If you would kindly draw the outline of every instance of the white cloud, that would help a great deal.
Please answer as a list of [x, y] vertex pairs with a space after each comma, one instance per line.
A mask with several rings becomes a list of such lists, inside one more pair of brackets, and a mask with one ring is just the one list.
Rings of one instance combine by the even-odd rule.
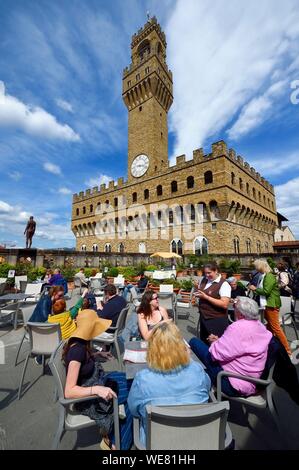
[[[37, 224], [37, 229], [35, 233], [35, 238], [46, 241], [50, 241], [53, 246], [66, 246], [72, 242], [75, 244], [73, 235], [68, 224], [59, 224], [55, 223], [55, 219], [61, 219], [60, 215], [53, 213], [40, 210], [40, 212], [34, 210], [30, 213], [26, 211], [21, 207], [17, 205], [13, 206], [4, 201], [0, 201], [0, 224], [1, 240], [6, 239], [6, 240], [18, 238], [18, 244], [24, 242], [24, 231], [29, 217], [34, 214], [34, 218]], [[36, 242], [32, 244], [36, 247]]]
[[[244, 106], [251, 102], [252, 112], [256, 117], [256, 125], [269, 115], [271, 103], [264, 100], [254, 103], [253, 98], [262, 96], [266, 89], [271, 87], [273, 76], [276, 70], [287, 70], [293, 58], [288, 56], [293, 45], [298, 48], [298, 35], [299, 12], [296, 0], [253, 0], [249, 2], [214, 0], [213, 2], [193, 0], [178, 0], [167, 26], [168, 56], [167, 61], [174, 74], [174, 103], [170, 113], [171, 130], [177, 134], [174, 155], [185, 153], [190, 157], [194, 149], [204, 144], [207, 139], [212, 137], [232, 123], [232, 119], [237, 118]], [[251, 122], [251, 128], [247, 123], [247, 129], [252, 128], [255, 122]], [[285, 74], [284, 79], [290, 78]]]
[[5, 202], [0, 200], [0, 214], [5, 214], [9, 213], [13, 211], [13, 207], [11, 206]]
[[266, 178], [275, 176], [282, 175], [287, 172], [295, 171], [298, 169], [299, 155], [299, 151], [295, 151], [288, 154], [284, 154], [282, 158], [282, 152], [276, 155], [262, 155], [253, 160], [250, 161], [251, 165], [261, 174]]
[[68, 102], [62, 99], [56, 99], [56, 103], [59, 107], [68, 112], [72, 113], [74, 112], [73, 109], [72, 105]]
[[265, 121], [270, 114], [275, 99], [288, 89], [289, 84], [287, 80], [281, 80], [281, 81], [274, 83], [264, 94], [254, 98], [247, 104], [243, 108], [238, 119], [228, 131], [229, 138], [236, 140], [240, 138], [242, 135], [246, 134], [251, 130], [257, 127]]
[[290, 180], [283, 184], [279, 185], [275, 187], [276, 199], [277, 207], [278, 211], [288, 218], [290, 222], [287, 222], [294, 234], [297, 239], [299, 239], [299, 221], [298, 217], [299, 209], [299, 177]]
[[85, 185], [90, 188], [97, 186], [99, 186], [102, 184], [106, 184], [106, 186], [109, 182], [109, 181], [113, 180], [113, 178], [104, 174], [100, 174], [98, 175], [93, 177], [88, 180], [85, 181]]
[[61, 187], [63, 188], [59, 188], [58, 192], [61, 194], [66, 195], [72, 194], [72, 191], [69, 189], [65, 187]]
[[61, 175], [62, 173], [60, 167], [58, 165], [50, 163], [51, 162], [48, 162], [44, 163], [43, 167], [47, 172], [52, 173], [57, 175]]
[[0, 126], [11, 127], [20, 129], [29, 134], [50, 139], [56, 139], [70, 141], [79, 141], [80, 137], [71, 127], [66, 124], [62, 124], [58, 123], [55, 117], [40, 107], [33, 107], [25, 104], [16, 98], [5, 93], [5, 84], [0, 80]]

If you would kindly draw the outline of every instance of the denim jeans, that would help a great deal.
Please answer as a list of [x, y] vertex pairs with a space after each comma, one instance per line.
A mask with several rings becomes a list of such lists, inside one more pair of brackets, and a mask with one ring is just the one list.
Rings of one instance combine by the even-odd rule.
[[[206, 371], [215, 387], [217, 383], [217, 376], [219, 372], [223, 371], [222, 367], [220, 366], [218, 362], [213, 360], [211, 355], [209, 351], [209, 348], [204, 342], [197, 338], [192, 338], [189, 343], [192, 350], [195, 354], [206, 367]], [[238, 391], [233, 388], [229, 381], [228, 377], [223, 377], [221, 381], [221, 388], [224, 393], [229, 396], [237, 396], [239, 395]]]

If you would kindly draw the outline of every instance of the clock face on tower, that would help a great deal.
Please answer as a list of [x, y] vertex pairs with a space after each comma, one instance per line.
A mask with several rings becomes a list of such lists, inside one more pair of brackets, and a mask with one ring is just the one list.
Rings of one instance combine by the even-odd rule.
[[139, 177], [143, 176], [146, 172], [149, 166], [149, 160], [148, 156], [144, 154], [139, 154], [133, 161], [131, 167], [131, 173], [133, 177]]

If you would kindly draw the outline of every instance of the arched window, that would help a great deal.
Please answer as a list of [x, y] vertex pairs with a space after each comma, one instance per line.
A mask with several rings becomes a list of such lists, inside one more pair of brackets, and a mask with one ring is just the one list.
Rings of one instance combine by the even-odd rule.
[[175, 253], [182, 255], [183, 253], [183, 242], [179, 239], [173, 239], [171, 243], [170, 244], [171, 250], [174, 254]]
[[173, 225], [173, 210], [169, 210], [168, 219], [169, 217], [169, 225]]
[[234, 185], [235, 185], [236, 181], [235, 175], [232, 171], [231, 176], [231, 184]]
[[118, 199], [116, 196], [114, 199], [114, 207], [117, 207], [118, 205]]
[[194, 177], [192, 176], [188, 176], [187, 181], [187, 188], [190, 189], [194, 188]]
[[110, 207], [109, 206], [109, 200], [106, 200], [105, 203], [106, 208]]
[[139, 45], [138, 50], [137, 52], [139, 57], [141, 61], [146, 58], [149, 53], [150, 53], [150, 44], [149, 40], [146, 39]]
[[97, 244], [93, 244], [92, 248], [93, 252], [98, 252], [98, 245]]
[[193, 223], [195, 220], [195, 208], [193, 204], [191, 204], [190, 207], [190, 219]]
[[118, 246], [118, 252], [120, 253], [124, 253], [125, 249], [124, 244], [121, 242]]
[[267, 254], [269, 251], [269, 246], [268, 242], [265, 242], [265, 250]]
[[79, 216], [79, 208], [77, 208], [76, 211], [76, 216]]
[[132, 202], [137, 202], [137, 192], [134, 192], [132, 195]]
[[258, 239], [257, 244], [257, 253], [260, 254], [261, 252], [261, 243]]
[[239, 186], [240, 190], [243, 190], [243, 183], [242, 178], [239, 178]]
[[110, 243], [106, 243], [104, 249], [105, 253], [111, 253], [111, 245]]
[[87, 207], [83, 206], [83, 214], [86, 214], [86, 208]]
[[256, 199], [256, 189], [254, 188], [253, 187], [252, 192], [253, 198]]
[[204, 174], [204, 182], [205, 184], [209, 184], [213, 183], [213, 175], [212, 171], [206, 171]]
[[157, 196], [161, 196], [163, 194], [162, 185], [158, 185], [156, 189], [157, 195]]
[[248, 238], [246, 241], [246, 247], [247, 253], [251, 253], [251, 242]]
[[261, 193], [259, 190], [258, 194], [258, 198], [260, 202], [261, 200]]
[[209, 205], [210, 209], [211, 220], [216, 220], [220, 218], [220, 214], [218, 205], [216, 201], [211, 201]]
[[239, 254], [240, 252], [240, 241], [238, 237], [235, 237], [233, 241], [234, 245], [234, 252], [235, 254]]
[[90, 213], [94, 212], [93, 211], [93, 204], [91, 204], [90, 207]]
[[146, 189], [144, 191], [144, 198], [145, 200], [149, 199], [149, 191], [150, 190]]
[[249, 183], [246, 183], [246, 190], [247, 194], [251, 194], [250, 193]]
[[81, 251], [86, 251], [87, 249], [86, 245], [84, 243], [81, 247]]
[[208, 254], [208, 241], [205, 237], [201, 236], [199, 236], [195, 238], [193, 243], [194, 249], [194, 254], [196, 254], [198, 256], [205, 255], [203, 254]]
[[177, 181], [172, 181], [171, 184], [171, 192], [173, 193], [177, 192]]
[[200, 220], [207, 221], [209, 220], [208, 213], [207, 209], [206, 204], [205, 202], [199, 202], [198, 205], [198, 219]]

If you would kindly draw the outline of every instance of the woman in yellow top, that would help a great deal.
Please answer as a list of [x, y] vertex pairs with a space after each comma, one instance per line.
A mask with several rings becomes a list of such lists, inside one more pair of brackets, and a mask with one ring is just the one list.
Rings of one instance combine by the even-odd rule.
[[80, 309], [89, 309], [89, 300], [84, 296], [88, 293], [88, 289], [85, 289], [81, 297], [75, 305], [70, 310], [66, 310], [66, 303], [64, 299], [60, 299], [55, 302], [52, 307], [52, 314], [48, 318], [48, 323], [59, 323], [61, 327], [62, 340], [68, 339], [75, 330], [76, 328], [76, 324], [75, 319], [79, 313]]

